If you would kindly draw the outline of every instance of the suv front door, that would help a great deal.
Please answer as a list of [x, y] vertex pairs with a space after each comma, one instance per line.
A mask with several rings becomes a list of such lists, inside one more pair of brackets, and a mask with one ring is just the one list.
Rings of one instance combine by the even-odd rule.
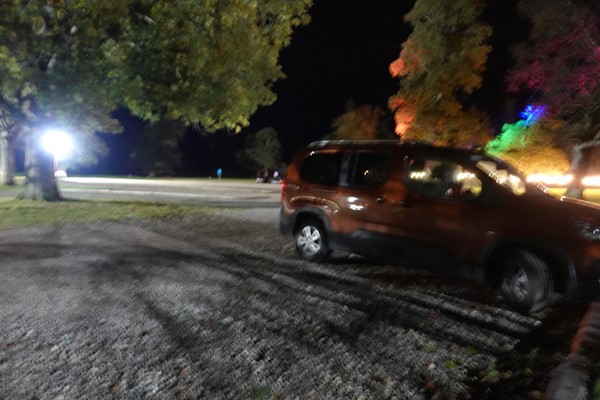
[[424, 264], [445, 268], [449, 265], [464, 261], [472, 264], [478, 260], [481, 250], [490, 239], [486, 231], [486, 223], [480, 200], [483, 188], [481, 177], [476, 176], [479, 171], [471, 169], [452, 159], [424, 154], [416, 154], [405, 158], [402, 176], [403, 183], [407, 190], [405, 200], [399, 206], [394, 208], [391, 222], [397, 235], [405, 241], [405, 250], [411, 258]]

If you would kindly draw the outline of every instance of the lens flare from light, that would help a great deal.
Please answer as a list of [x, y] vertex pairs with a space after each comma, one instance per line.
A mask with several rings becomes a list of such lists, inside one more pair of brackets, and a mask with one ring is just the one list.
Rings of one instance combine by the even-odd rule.
[[41, 144], [43, 149], [48, 152], [52, 154], [57, 160], [62, 159], [73, 149], [73, 143], [72, 139], [68, 134], [63, 131], [53, 129], [45, 132], [41, 139]]

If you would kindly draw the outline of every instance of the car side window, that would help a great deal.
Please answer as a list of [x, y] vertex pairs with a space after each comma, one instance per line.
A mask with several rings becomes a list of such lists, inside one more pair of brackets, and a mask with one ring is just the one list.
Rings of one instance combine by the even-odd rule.
[[311, 183], [330, 186], [337, 186], [339, 182], [340, 169], [342, 157], [342, 153], [315, 153], [307, 157], [303, 162], [300, 173], [301, 178], [306, 182]]
[[390, 153], [374, 152], [358, 152], [353, 154], [349, 161], [348, 176], [347, 186], [358, 187], [373, 187], [380, 186], [388, 180], [391, 157]]
[[410, 188], [420, 193], [433, 197], [460, 200], [473, 200], [479, 197], [481, 193], [482, 183], [475, 175], [456, 162], [437, 158], [432, 158], [425, 156], [416, 156], [406, 160], [404, 176], [405, 184]]

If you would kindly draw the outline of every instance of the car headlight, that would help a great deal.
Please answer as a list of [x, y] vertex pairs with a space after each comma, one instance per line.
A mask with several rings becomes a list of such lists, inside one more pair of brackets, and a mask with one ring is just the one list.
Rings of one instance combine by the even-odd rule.
[[600, 241], [600, 226], [594, 225], [592, 223], [580, 220], [574, 219], [571, 222], [576, 231], [579, 235], [581, 237], [588, 240]]

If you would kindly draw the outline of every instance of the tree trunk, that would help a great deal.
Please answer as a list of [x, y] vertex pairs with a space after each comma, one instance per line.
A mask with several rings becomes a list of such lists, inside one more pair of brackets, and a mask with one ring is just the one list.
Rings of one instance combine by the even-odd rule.
[[17, 136], [13, 134], [9, 134], [8, 132], [2, 132], [0, 135], [0, 185], [15, 185], [15, 175], [16, 169], [15, 160], [16, 142]]
[[591, 152], [589, 150], [596, 146], [600, 146], [600, 130], [592, 140], [578, 144], [573, 147], [571, 163], [571, 172], [574, 177], [565, 194], [566, 196], [581, 199], [583, 198], [584, 187], [583, 186], [582, 181], [588, 170], [589, 161], [587, 158]]
[[582, 181], [586, 174], [587, 170], [587, 163], [585, 159], [584, 149], [578, 145], [574, 147], [571, 162], [571, 173], [573, 178], [566, 191], [565, 196], [578, 199], [583, 199], [583, 193], [584, 189]]
[[35, 200], [56, 201], [61, 200], [61, 196], [57, 186], [54, 174], [54, 160], [52, 155], [42, 150], [33, 137], [28, 136], [25, 141], [25, 165], [26, 181], [25, 190], [20, 197], [26, 199]]

